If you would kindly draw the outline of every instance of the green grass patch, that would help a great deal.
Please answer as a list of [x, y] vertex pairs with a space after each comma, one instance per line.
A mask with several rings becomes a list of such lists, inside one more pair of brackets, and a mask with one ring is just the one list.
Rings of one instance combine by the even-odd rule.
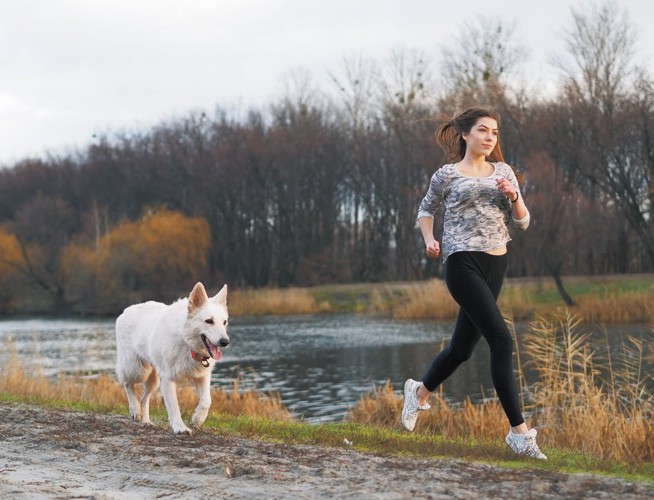
[[[645, 291], [652, 288], [654, 281], [651, 277], [644, 277], [640, 275], [632, 277], [623, 277], [619, 279], [599, 278], [594, 279], [586, 277], [568, 277], [563, 279], [565, 287], [569, 294], [575, 298], [587, 296], [595, 296], [602, 298], [611, 295], [617, 295], [641, 291]], [[533, 287], [529, 291], [529, 286], [525, 285], [520, 291], [530, 293], [536, 305], [541, 304], [546, 304], [554, 302], [560, 302], [561, 298], [553, 283], [549, 283], [540, 287]]]
[[615, 476], [654, 483], [654, 463], [631, 464], [622, 462], [596, 459], [577, 451], [565, 450], [543, 449], [550, 459], [545, 461], [516, 457], [501, 439], [487, 440], [455, 438], [445, 438], [439, 435], [410, 433], [406, 431], [348, 423], [329, 423], [317, 425], [299, 422], [290, 423], [256, 418], [212, 415], [205, 424], [205, 429], [251, 438], [276, 442], [323, 446], [338, 448], [350, 448], [362, 453], [459, 460], [487, 463], [512, 468], [524, 468], [526, 464], [533, 468], [574, 473], [590, 473]]

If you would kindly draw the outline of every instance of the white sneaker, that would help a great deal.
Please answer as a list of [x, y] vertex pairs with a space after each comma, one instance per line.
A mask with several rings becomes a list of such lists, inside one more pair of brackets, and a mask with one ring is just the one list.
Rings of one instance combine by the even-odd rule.
[[412, 379], [407, 379], [404, 386], [404, 403], [401, 418], [403, 426], [409, 431], [413, 431], [415, 427], [418, 415], [420, 411], [428, 410], [432, 407], [428, 404], [420, 405], [418, 399], [416, 392], [420, 384], [420, 383]]
[[525, 434], [518, 434], [513, 432], [511, 427], [505, 441], [515, 453], [524, 455], [543, 460], [547, 460], [547, 458], [540, 450], [536, 442], [537, 430], [532, 428]]

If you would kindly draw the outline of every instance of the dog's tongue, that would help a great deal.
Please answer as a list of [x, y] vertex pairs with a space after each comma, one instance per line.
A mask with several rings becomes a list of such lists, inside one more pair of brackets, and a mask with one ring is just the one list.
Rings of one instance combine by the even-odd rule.
[[215, 360], [220, 360], [222, 357], [222, 353], [218, 347], [210, 343], [210, 353], [211, 357]]

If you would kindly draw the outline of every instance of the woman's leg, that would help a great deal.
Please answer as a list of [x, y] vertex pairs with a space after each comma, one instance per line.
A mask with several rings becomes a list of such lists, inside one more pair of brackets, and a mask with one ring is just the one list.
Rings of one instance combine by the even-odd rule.
[[496, 300], [500, 292], [506, 267], [506, 256], [493, 256], [478, 252], [462, 252], [453, 254], [447, 259], [445, 267], [445, 278], [449, 291], [461, 308], [450, 344], [436, 357], [423, 378], [423, 386], [416, 392], [420, 401], [425, 399], [426, 391], [432, 391], [456, 370], [461, 363], [469, 358], [481, 334], [489, 344], [491, 356], [491, 378], [499, 399], [512, 426], [517, 427], [524, 423], [512, 364], [513, 340], [497, 305]]
[[[464, 310], [460, 308], [457, 318], [453, 333], [449, 343], [436, 357], [425, 373], [422, 380], [424, 387], [428, 392], [432, 392], [456, 370], [460, 364], [470, 359], [475, 346], [481, 337], [481, 334], [470, 320]], [[422, 396], [419, 392], [418, 397]]]
[[517, 427], [524, 423], [512, 362], [513, 340], [496, 302], [501, 288], [506, 267], [506, 256], [494, 256], [478, 252], [470, 252], [463, 266], [452, 267], [456, 274], [447, 279], [448, 289], [472, 323], [486, 340], [490, 349], [491, 378], [501, 404], [512, 426]]

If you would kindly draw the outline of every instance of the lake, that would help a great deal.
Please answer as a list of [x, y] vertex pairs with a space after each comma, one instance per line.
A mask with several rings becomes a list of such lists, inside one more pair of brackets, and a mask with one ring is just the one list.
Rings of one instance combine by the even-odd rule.
[[[394, 389], [399, 394], [407, 377], [418, 379], [441, 347], [441, 342], [449, 338], [454, 323], [402, 321], [358, 315], [313, 315], [305, 316], [230, 318], [229, 334], [233, 343], [213, 370], [212, 384], [229, 390], [237, 378], [241, 389], [255, 388], [262, 393], [277, 392], [285, 405], [299, 417], [311, 422], [339, 421], [359, 398], [390, 380]], [[0, 362], [5, 362], [10, 353], [6, 346], [7, 339], [12, 339], [13, 348], [23, 361], [34, 360], [34, 367], [50, 378], [62, 374], [91, 375], [114, 372], [115, 356], [114, 320], [58, 319], [21, 319], [17, 320], [0, 320]], [[487, 345], [481, 340], [471, 360], [463, 365], [442, 387], [449, 402], [462, 402], [467, 395], [475, 402], [494, 395], [489, 373], [489, 355]], [[621, 333], [644, 337], [649, 330], [643, 326], [626, 326], [608, 330], [611, 343], [618, 343]], [[525, 325], [517, 325], [518, 338]]]

